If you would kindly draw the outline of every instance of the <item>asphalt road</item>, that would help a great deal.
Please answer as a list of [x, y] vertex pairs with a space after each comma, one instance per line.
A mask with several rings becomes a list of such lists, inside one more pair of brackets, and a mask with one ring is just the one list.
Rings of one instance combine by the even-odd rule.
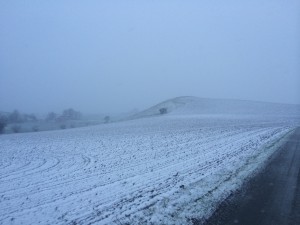
[[300, 225], [300, 128], [298, 128], [286, 141], [275, 154], [268, 165], [258, 174], [250, 180], [238, 191], [221, 204], [219, 208], [209, 220], [204, 223], [206, 225]]

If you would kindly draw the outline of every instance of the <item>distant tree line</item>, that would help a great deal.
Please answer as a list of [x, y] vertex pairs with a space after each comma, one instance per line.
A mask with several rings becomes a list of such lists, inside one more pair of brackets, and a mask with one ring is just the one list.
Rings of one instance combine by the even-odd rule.
[[[37, 121], [37, 117], [33, 114], [29, 114], [21, 113], [17, 110], [12, 111], [14, 112], [8, 113], [0, 113], [0, 134], [4, 132], [5, 127], [9, 124], [13, 124], [29, 122], [33, 122]], [[19, 132], [21, 126], [15, 125], [12, 127], [13, 132]]]
[[75, 109], [70, 108], [65, 110], [60, 115], [54, 112], [49, 112], [47, 115], [45, 120], [49, 122], [49, 121], [62, 122], [70, 120], [80, 120], [82, 118], [82, 114], [78, 111], [73, 110]]
[[[21, 128], [21, 123], [32, 122], [37, 122], [38, 120], [35, 114], [31, 114], [21, 113], [17, 110], [12, 111], [14, 112], [2, 113], [0, 111], [0, 134], [4, 133], [5, 127], [10, 124], [11, 124], [10, 128], [12, 132], [16, 133], [20, 132]], [[82, 116], [81, 113], [71, 108], [65, 110], [60, 114], [53, 112], [48, 113], [45, 119], [46, 122], [63, 122], [73, 120], [80, 120]], [[32, 127], [32, 131], [38, 131], [38, 125], [37, 127], [36, 125]], [[61, 124], [61, 129], [63, 129], [67, 126]]]
[[37, 121], [37, 119], [35, 115], [33, 114], [27, 114], [21, 113], [17, 110], [15, 110], [11, 113], [7, 113], [7, 115], [2, 115], [2, 117], [6, 119], [7, 123], [21, 123], [28, 122]]

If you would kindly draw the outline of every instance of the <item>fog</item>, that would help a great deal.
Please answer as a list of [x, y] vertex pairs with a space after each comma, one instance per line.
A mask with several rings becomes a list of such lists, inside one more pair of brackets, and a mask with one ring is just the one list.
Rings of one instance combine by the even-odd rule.
[[300, 104], [300, 4], [299, 0], [289, 1], [280, 0], [226, 1], [177, 1], [173, 0], [131, 1], [57, 1], [0, 1], [0, 111], [11, 111], [15, 109], [25, 112], [34, 112], [45, 113], [51, 111], [58, 111], [71, 107], [86, 113], [99, 112], [125, 112], [136, 108], [141, 110], [166, 99], [181, 96], [193, 96], [215, 98], [229, 98]]

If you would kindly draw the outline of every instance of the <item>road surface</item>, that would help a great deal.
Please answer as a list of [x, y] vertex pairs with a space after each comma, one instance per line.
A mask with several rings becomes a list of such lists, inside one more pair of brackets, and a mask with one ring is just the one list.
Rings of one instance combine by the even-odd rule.
[[300, 128], [297, 128], [295, 131], [280, 148], [263, 171], [246, 183], [243, 188], [223, 202], [219, 208], [209, 220], [205, 222], [205, 225], [300, 225]]

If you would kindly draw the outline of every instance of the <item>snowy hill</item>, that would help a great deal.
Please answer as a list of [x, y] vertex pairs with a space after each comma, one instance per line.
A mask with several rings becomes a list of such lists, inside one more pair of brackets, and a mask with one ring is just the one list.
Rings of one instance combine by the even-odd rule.
[[133, 119], [160, 115], [159, 109], [163, 108], [167, 108], [168, 114], [176, 115], [199, 114], [204, 114], [208, 115], [219, 114], [244, 115], [252, 115], [287, 116], [296, 117], [300, 116], [300, 105], [287, 104], [273, 103], [262, 102], [248, 101], [239, 100], [217, 99], [200, 98], [196, 97], [179, 97], [168, 100], [158, 104], [131, 117]]

